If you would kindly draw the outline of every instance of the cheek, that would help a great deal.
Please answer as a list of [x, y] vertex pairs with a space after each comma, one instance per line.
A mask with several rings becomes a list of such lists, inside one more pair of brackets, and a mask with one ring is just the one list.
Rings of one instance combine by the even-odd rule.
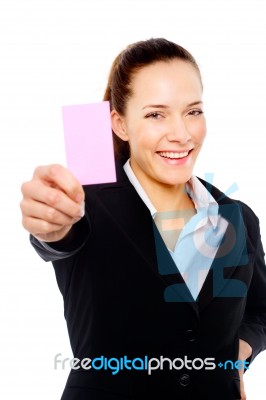
[[206, 122], [204, 118], [203, 120], [198, 123], [194, 125], [191, 131], [193, 138], [197, 143], [201, 144], [203, 143], [207, 133]]
[[145, 149], [149, 149], [156, 144], [158, 133], [147, 124], [143, 123], [144, 124], [135, 124], [134, 129], [131, 129], [128, 131], [129, 135], [129, 143], [132, 150], [138, 151], [136, 152], [145, 151]]

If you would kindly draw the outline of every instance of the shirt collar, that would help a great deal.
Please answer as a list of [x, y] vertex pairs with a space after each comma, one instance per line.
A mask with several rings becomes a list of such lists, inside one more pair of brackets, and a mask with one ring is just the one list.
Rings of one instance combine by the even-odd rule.
[[[196, 176], [192, 176], [186, 184], [186, 188], [187, 192], [191, 198], [194, 203], [197, 213], [204, 213], [209, 219], [214, 228], [217, 226], [218, 220], [218, 211], [219, 207], [217, 202], [206, 188], [200, 181]], [[150, 212], [152, 217], [154, 218], [157, 211], [149, 198], [147, 194], [141, 185], [133, 171], [130, 165], [130, 161], [129, 158], [123, 167], [126, 174], [129, 180], [145, 204], [148, 208]]]
[[145, 204], [148, 208], [153, 218], [154, 218], [157, 211], [143, 188], [137, 178], [132, 169], [130, 164], [130, 160], [128, 159], [123, 168], [124, 168], [125, 172], [127, 175], [129, 180]]

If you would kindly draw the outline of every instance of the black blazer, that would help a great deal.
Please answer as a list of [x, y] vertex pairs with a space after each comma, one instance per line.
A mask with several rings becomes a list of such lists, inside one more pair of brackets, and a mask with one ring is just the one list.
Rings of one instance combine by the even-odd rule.
[[[140, 360], [164, 357], [176, 362], [171, 370], [169, 360], [164, 360], [162, 369], [153, 370], [150, 374], [145, 370], [124, 368], [115, 374], [110, 368], [72, 370], [67, 381], [62, 400], [87, 399], [97, 400], [112, 399], [150, 399], [156, 396], [163, 399], [190, 399], [221, 400], [240, 399], [238, 371], [226, 360], [233, 362], [238, 359], [239, 337], [248, 342], [253, 347], [253, 353], [248, 362], [252, 362], [258, 353], [266, 348], [266, 270], [257, 217], [247, 205], [229, 198], [213, 186], [203, 181], [219, 205], [219, 211], [229, 222], [225, 237], [217, 253], [197, 300], [193, 300], [190, 293], [158, 233], [149, 211], [129, 181], [121, 164], [117, 164], [117, 183], [84, 186], [86, 197], [86, 216], [74, 225], [68, 237], [45, 248], [33, 236], [30, 241], [42, 258], [53, 263], [59, 288], [64, 300], [64, 312], [74, 357], [81, 359], [102, 357], [119, 359], [125, 357], [135, 361], [135, 367], [142, 365]], [[199, 358], [206, 362], [207, 357], [215, 360], [215, 369], [206, 369]], [[194, 368], [190, 368], [192, 364], [183, 365], [185, 359], [194, 361]]]

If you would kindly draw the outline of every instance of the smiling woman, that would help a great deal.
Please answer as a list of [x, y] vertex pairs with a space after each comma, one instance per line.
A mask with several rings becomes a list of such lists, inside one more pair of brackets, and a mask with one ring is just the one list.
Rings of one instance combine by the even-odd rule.
[[[43, 259], [52, 262], [64, 301], [64, 308], [71, 345], [75, 359], [86, 360], [97, 368], [72, 368], [61, 400], [149, 399], [154, 398], [188, 400], [192, 399], [221, 400], [245, 399], [243, 379], [244, 370], [266, 346], [266, 272], [258, 219], [251, 209], [242, 202], [231, 199], [212, 185], [193, 175], [193, 169], [206, 135], [206, 127], [202, 99], [202, 83], [199, 69], [192, 55], [182, 47], [165, 39], [160, 38], [134, 43], [119, 54], [113, 63], [104, 97], [110, 104], [116, 163], [117, 182], [113, 183], [81, 186], [69, 170], [59, 165], [51, 165], [37, 168], [31, 181], [22, 185], [23, 198], [21, 205], [24, 226], [30, 233], [31, 243]], [[114, 375], [107, 367], [115, 360], [123, 360], [123, 367]], [[100, 369], [97, 362], [104, 359], [109, 361]]]

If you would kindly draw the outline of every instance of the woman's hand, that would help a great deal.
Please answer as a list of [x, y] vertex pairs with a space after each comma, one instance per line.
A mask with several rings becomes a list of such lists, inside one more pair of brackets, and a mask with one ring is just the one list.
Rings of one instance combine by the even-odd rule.
[[[250, 357], [252, 353], [252, 349], [250, 345], [246, 342], [241, 339], [239, 341], [239, 352], [238, 359], [243, 361]], [[244, 375], [244, 365], [243, 367], [240, 371], [239, 369], [240, 385], [241, 400], [246, 400], [247, 398], [245, 393], [243, 377]]]
[[23, 183], [21, 187], [23, 198], [20, 204], [22, 215], [22, 223], [25, 229], [39, 240], [49, 242], [57, 241], [63, 238], [70, 230], [73, 224], [80, 220], [84, 215], [84, 203], [85, 195], [82, 187], [78, 181], [69, 170], [62, 166], [57, 164], [45, 166], [40, 166], [35, 169], [32, 179], [28, 182]]

